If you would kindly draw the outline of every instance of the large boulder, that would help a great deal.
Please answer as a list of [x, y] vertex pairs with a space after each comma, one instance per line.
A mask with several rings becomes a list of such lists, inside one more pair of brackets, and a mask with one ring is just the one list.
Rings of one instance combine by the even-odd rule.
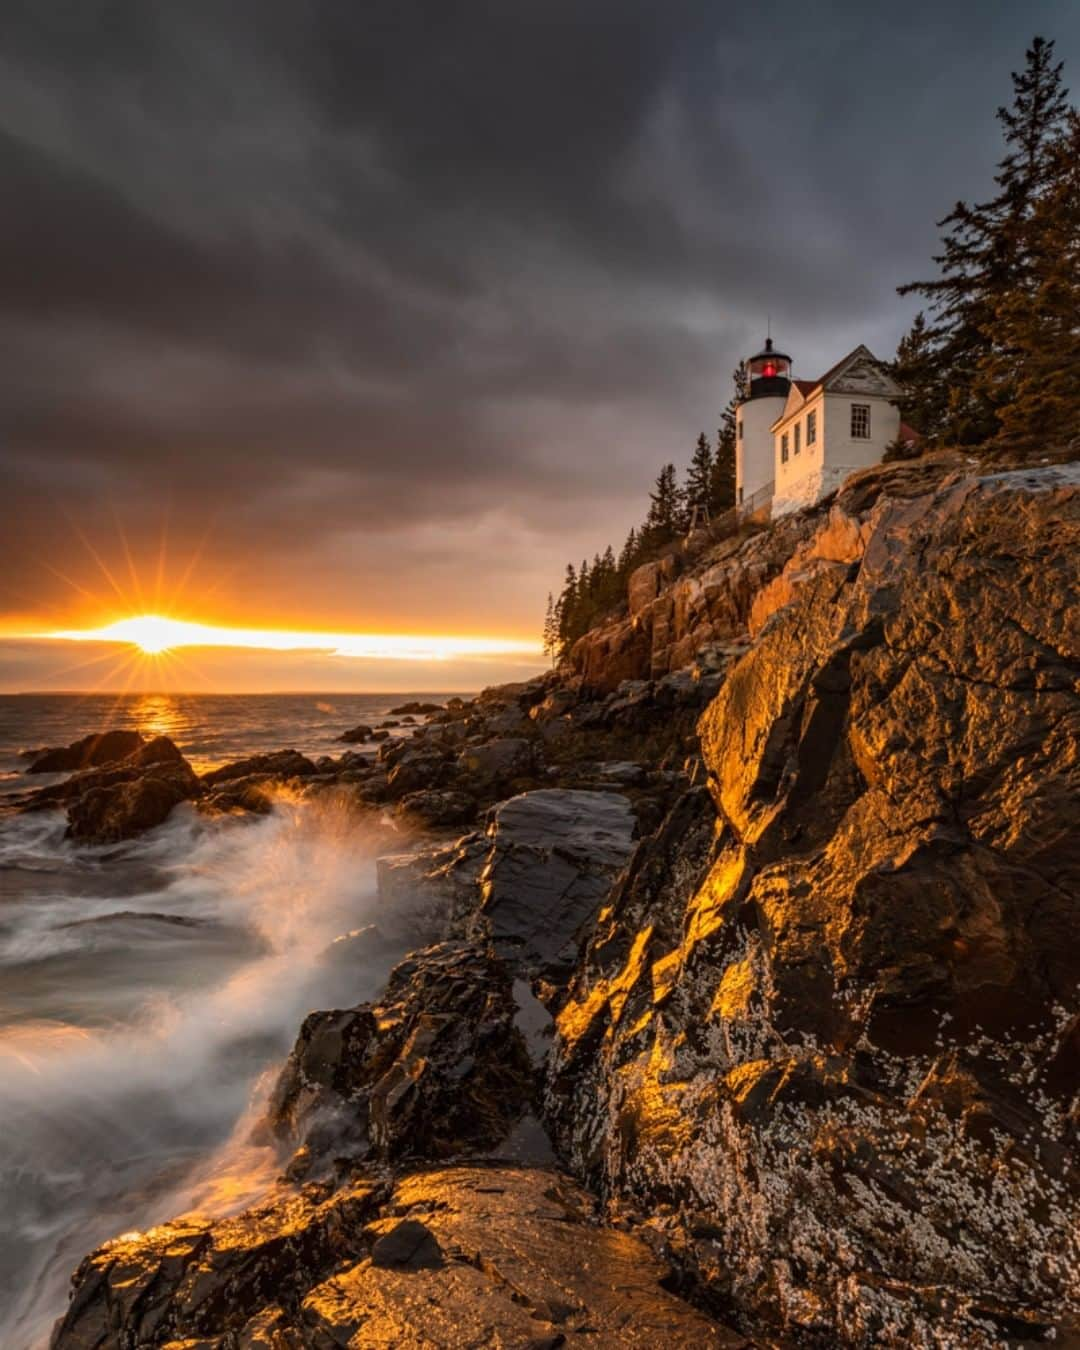
[[419, 790], [407, 794], [398, 801], [396, 810], [399, 817], [407, 822], [429, 828], [468, 825], [476, 818], [477, 804], [474, 798], [465, 793], [449, 790]]
[[136, 730], [119, 729], [89, 735], [64, 747], [46, 749], [36, 754], [26, 771], [30, 774], [73, 772], [106, 765], [125, 759], [145, 744], [144, 737]]
[[460, 775], [479, 789], [491, 790], [500, 785], [509, 785], [513, 780], [532, 774], [536, 761], [535, 748], [530, 740], [520, 737], [498, 737], [492, 740], [464, 748], [460, 757]]
[[387, 1161], [409, 1158], [439, 1159], [492, 1148], [509, 1133], [534, 1098], [534, 1073], [524, 1040], [515, 1023], [517, 1012], [510, 972], [482, 946], [449, 941], [413, 954], [394, 968], [379, 1004], [309, 1014], [274, 1090], [269, 1109], [269, 1125], [277, 1136], [305, 1149], [304, 1162], [338, 1154]]
[[67, 809], [68, 821], [67, 836], [80, 842], [100, 844], [116, 842], [131, 838], [163, 823], [177, 805], [196, 796], [199, 791], [198, 779], [188, 763], [153, 763], [126, 777], [114, 776], [111, 781], [89, 787], [70, 802]]
[[25, 809], [33, 810], [62, 807], [68, 812], [68, 836], [82, 843], [101, 844], [126, 840], [162, 823], [178, 803], [196, 798], [203, 791], [200, 781], [175, 744], [162, 735], [146, 742], [141, 737], [138, 747], [124, 759], [101, 768], [84, 770], [64, 781], [35, 791], [22, 804]]
[[997, 1345], [1040, 1341], [1078, 1328], [1077, 1028], [1080, 1023], [1080, 718], [1076, 559], [1080, 554], [1080, 474], [1075, 467], [957, 478], [922, 496], [875, 497], [861, 544], [832, 517], [834, 558], [803, 568], [705, 714], [700, 731], [713, 804], [696, 789], [642, 851], [595, 931], [558, 1022], [549, 1073], [546, 1116], [565, 1157], [608, 1194], [661, 1214], [660, 1228], [705, 1288], [781, 1334], [812, 1345]]
[[365, 724], [360, 724], [343, 732], [336, 738], [341, 742], [353, 744], [366, 742], [371, 736], [374, 728]]
[[541, 789], [513, 797], [493, 808], [487, 832], [489, 851], [479, 878], [479, 905], [466, 927], [472, 936], [487, 939], [522, 979], [540, 982], [550, 998], [564, 983], [574, 962], [583, 928], [593, 921], [632, 850], [635, 821], [628, 799], [618, 792]]

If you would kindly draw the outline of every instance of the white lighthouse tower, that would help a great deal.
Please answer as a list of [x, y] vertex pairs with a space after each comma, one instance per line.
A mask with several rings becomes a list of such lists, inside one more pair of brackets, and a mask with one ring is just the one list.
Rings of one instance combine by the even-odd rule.
[[747, 506], [756, 494], [769, 490], [763, 495], [770, 496], [774, 480], [774, 440], [772, 426], [783, 412], [791, 384], [791, 357], [775, 351], [771, 337], [765, 341], [764, 349], [748, 360], [748, 385], [745, 397], [736, 410], [736, 500], [739, 507]]

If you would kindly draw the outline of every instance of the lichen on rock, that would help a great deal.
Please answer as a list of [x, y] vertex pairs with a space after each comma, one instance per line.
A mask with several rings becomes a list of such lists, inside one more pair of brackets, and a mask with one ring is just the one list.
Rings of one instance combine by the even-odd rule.
[[550, 1120], [565, 1156], [614, 1203], [651, 1216], [717, 1302], [813, 1343], [994, 1346], [1011, 1337], [1037, 1339], [1078, 1319], [1076, 1077], [1059, 1070], [1076, 1027], [1080, 908], [1078, 626], [1074, 569], [1080, 537], [1080, 496], [1074, 471], [1058, 468], [952, 481], [917, 499], [880, 496], [869, 511], [857, 561], [808, 571], [735, 667], [701, 721], [702, 748], [716, 811], [715, 839], [681, 852], [694, 866], [674, 896], [674, 857], [664, 831], [650, 846], [660, 866], [637, 859], [612, 915], [599, 924], [560, 1019], [546, 1093]]

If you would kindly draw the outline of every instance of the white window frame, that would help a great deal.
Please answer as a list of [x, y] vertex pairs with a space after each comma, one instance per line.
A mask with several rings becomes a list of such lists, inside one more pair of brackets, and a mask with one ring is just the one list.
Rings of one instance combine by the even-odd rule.
[[[868, 440], [872, 439], [871, 426], [871, 404], [851, 403], [850, 426], [851, 439]], [[864, 424], [865, 430], [856, 430], [857, 424], [861, 420]], [[858, 417], [859, 413], [865, 417]]]

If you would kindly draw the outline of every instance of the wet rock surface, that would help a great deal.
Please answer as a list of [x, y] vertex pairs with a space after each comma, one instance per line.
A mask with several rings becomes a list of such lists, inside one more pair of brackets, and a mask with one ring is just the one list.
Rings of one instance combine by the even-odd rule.
[[593, 920], [633, 848], [634, 817], [627, 799], [617, 793], [551, 789], [534, 791], [509, 799], [494, 808], [487, 835], [490, 846], [480, 877], [480, 905], [467, 924], [470, 935], [487, 940], [523, 979], [539, 982], [552, 993], [563, 986], [573, 966], [583, 925]]
[[105, 765], [126, 758], [145, 744], [144, 739], [138, 731], [124, 730], [113, 730], [102, 733], [93, 733], [65, 747], [43, 749], [35, 753], [27, 770], [29, 774], [72, 772]]
[[306, 1151], [296, 1167], [339, 1156], [386, 1161], [423, 1158], [436, 1159], [492, 1149], [505, 1137], [533, 1102], [536, 1086], [534, 1069], [516, 1021], [511, 972], [482, 946], [449, 941], [413, 954], [394, 968], [379, 1004], [309, 1014], [270, 1101], [270, 1122], [277, 1135]]
[[566, 1158], [617, 1204], [660, 1217], [660, 1225], [706, 1290], [750, 1319], [811, 1344], [988, 1346], [1041, 1339], [1077, 1323], [1077, 1073], [1059, 1072], [1075, 1033], [1080, 969], [1080, 838], [1078, 812], [1080, 626], [1075, 601], [1075, 557], [1080, 538], [1080, 474], [1050, 469], [950, 484], [921, 499], [880, 499], [870, 512], [859, 564], [804, 573], [793, 600], [775, 612], [704, 716], [700, 731], [717, 824], [701, 789], [688, 796], [635, 862], [596, 931], [558, 1021], [548, 1085], [548, 1118]]
[[408, 1174], [391, 1186], [355, 1182], [330, 1197], [313, 1185], [217, 1225], [182, 1220], [114, 1241], [88, 1257], [77, 1274], [73, 1301], [53, 1343], [58, 1350], [110, 1346], [272, 1347], [276, 1350], [324, 1350], [328, 1347], [520, 1347], [575, 1345], [602, 1347], [716, 1346], [734, 1349], [750, 1344], [664, 1289], [670, 1271], [640, 1239], [596, 1223], [592, 1199], [568, 1178], [554, 1170], [460, 1166]]
[[137, 835], [162, 823], [177, 804], [197, 797], [202, 789], [198, 778], [173, 742], [163, 735], [146, 742], [135, 732], [139, 743], [132, 753], [103, 767], [80, 771], [65, 781], [30, 793], [21, 802], [22, 809], [35, 810], [61, 807], [67, 811], [68, 837], [81, 843], [96, 844], [119, 842]]

